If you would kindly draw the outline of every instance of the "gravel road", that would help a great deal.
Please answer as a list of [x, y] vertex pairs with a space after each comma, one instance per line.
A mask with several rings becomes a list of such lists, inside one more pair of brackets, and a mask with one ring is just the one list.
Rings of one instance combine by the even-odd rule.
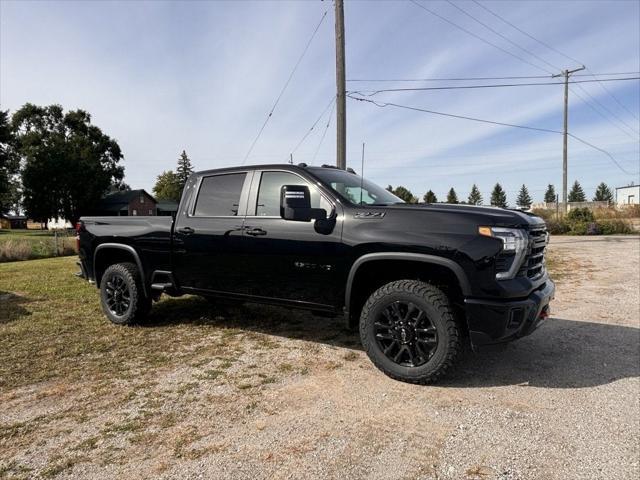
[[[248, 378], [259, 365], [264, 382], [249, 388], [223, 380], [193, 384], [193, 367], [156, 371], [145, 396], [157, 395], [157, 411], [177, 413], [172, 423], [156, 423], [133, 436], [122, 429], [99, 439], [68, 468], [52, 472], [58, 478], [173, 478], [260, 479], [264, 478], [471, 479], [634, 479], [640, 477], [640, 297], [640, 239], [636, 236], [617, 237], [553, 237], [550, 248], [557, 270], [557, 296], [552, 305], [552, 318], [531, 336], [498, 349], [468, 355], [452, 377], [435, 386], [414, 386], [390, 380], [373, 367], [357, 344], [357, 335], [335, 332], [338, 322], [295, 313], [295, 324], [272, 326], [259, 320], [273, 310], [252, 306], [232, 315], [252, 316], [252, 328], [242, 334], [266, 336], [271, 346], [258, 352], [246, 349], [229, 370], [236, 378]], [[62, 424], [55, 436], [13, 452], [13, 459], [37, 469], [39, 455], [75, 455], [72, 445], [96, 433], [98, 426], [130, 414], [138, 407], [132, 402], [95, 404], [100, 413], [81, 424]], [[15, 392], [5, 407], [14, 419], [82, 401], [83, 388], [68, 388], [52, 399], [38, 394], [41, 385]], [[158, 437], [177, 439], [170, 450]], [[191, 385], [188, 393], [179, 386]]]

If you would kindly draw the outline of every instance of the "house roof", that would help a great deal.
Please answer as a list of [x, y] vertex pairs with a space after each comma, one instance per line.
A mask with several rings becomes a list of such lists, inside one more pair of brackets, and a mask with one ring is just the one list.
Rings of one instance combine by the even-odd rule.
[[177, 211], [178, 207], [178, 203], [177, 202], [167, 201], [159, 201], [156, 205], [158, 209], [166, 211]]
[[135, 190], [120, 191], [112, 193], [105, 196], [100, 202], [101, 207], [110, 210], [114, 209], [114, 207], [128, 205], [133, 199], [137, 197], [143, 193], [153, 199], [153, 201], [157, 203], [154, 197], [147, 192], [143, 189], [139, 189]]

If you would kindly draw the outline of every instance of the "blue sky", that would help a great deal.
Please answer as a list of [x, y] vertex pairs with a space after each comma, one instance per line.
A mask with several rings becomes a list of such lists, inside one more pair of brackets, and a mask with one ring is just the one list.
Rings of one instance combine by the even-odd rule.
[[[149, 1], [26, 2], [0, 1], [0, 107], [14, 111], [26, 102], [41, 104], [61, 103], [66, 109], [84, 108], [92, 114], [94, 123], [119, 142], [125, 156], [126, 180], [132, 187], [151, 189], [158, 173], [172, 167], [184, 148], [198, 170], [240, 164], [323, 12], [330, 11], [247, 163], [282, 163], [327, 106], [335, 92], [333, 3], [326, 1], [283, 1], [189, 2]], [[464, 198], [476, 182], [487, 201], [494, 182], [501, 181], [512, 205], [520, 185], [525, 182], [537, 202], [549, 182], [561, 187], [562, 136], [495, 126], [348, 101], [348, 165], [360, 170], [361, 142], [366, 142], [365, 176], [381, 184], [405, 185], [421, 197], [430, 188], [442, 199], [451, 186]], [[541, 67], [536, 68], [478, 40], [407, 1], [345, 2], [347, 69], [348, 79], [545, 75], [549, 66], [503, 40], [445, 1], [424, 2], [430, 9], [495, 44]], [[595, 73], [640, 71], [640, 1], [485, 1], [486, 6], [529, 33], [588, 66]], [[558, 130], [562, 128], [562, 85], [449, 91], [379, 93], [373, 99], [457, 114]], [[639, 172], [639, 81], [606, 83], [606, 87], [627, 109], [623, 109], [599, 84], [585, 83], [570, 92], [570, 132], [610, 152], [627, 171]], [[619, 170], [605, 155], [571, 139], [569, 143], [569, 180], [579, 179], [589, 196], [601, 180], [613, 187], [640, 180]], [[501, 22], [473, 2], [456, 2], [459, 7], [556, 67], [578, 66]], [[335, 117], [323, 142], [319, 143], [329, 115], [329, 110], [294, 154], [294, 162], [335, 163]], [[389, 88], [406, 84], [352, 82], [347, 89]], [[450, 82], [430, 82], [427, 86], [450, 85]], [[576, 94], [591, 101], [587, 105]]]

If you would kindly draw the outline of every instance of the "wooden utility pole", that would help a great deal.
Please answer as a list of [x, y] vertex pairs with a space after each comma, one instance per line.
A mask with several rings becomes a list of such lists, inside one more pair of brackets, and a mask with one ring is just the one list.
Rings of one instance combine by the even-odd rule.
[[335, 0], [335, 31], [336, 53], [336, 99], [337, 131], [337, 167], [344, 170], [346, 169], [346, 92], [345, 69], [345, 47], [344, 24], [344, 15], [343, 0]]
[[563, 141], [563, 188], [562, 192], [563, 198], [563, 214], [567, 214], [568, 205], [567, 201], [568, 199], [567, 194], [568, 178], [568, 150], [567, 146], [568, 136], [568, 84], [570, 75], [578, 71], [585, 70], [585, 65], [580, 68], [572, 70], [564, 70], [561, 74], [553, 75], [552, 77], [564, 76], [565, 81], [564, 86], [564, 118]]

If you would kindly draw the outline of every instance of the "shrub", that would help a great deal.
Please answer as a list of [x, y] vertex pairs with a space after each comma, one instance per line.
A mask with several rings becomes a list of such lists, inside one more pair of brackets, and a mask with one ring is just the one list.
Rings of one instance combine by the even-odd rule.
[[593, 222], [595, 219], [593, 212], [587, 208], [574, 208], [576, 209], [571, 209], [568, 213], [566, 217], [567, 221], [572, 223], [577, 222], [577, 223], [584, 222]]
[[549, 222], [554, 218], [556, 213], [555, 210], [547, 209], [533, 209], [532, 212], [535, 215], [540, 217], [546, 221], [544, 222]]
[[620, 234], [626, 234], [633, 233], [633, 230], [629, 222], [622, 219], [612, 219], [608, 220], [599, 220], [597, 223], [597, 227], [598, 233], [603, 235]]
[[546, 221], [547, 228], [549, 233], [555, 235], [561, 235], [569, 233], [570, 228], [566, 221], [551, 219]]

